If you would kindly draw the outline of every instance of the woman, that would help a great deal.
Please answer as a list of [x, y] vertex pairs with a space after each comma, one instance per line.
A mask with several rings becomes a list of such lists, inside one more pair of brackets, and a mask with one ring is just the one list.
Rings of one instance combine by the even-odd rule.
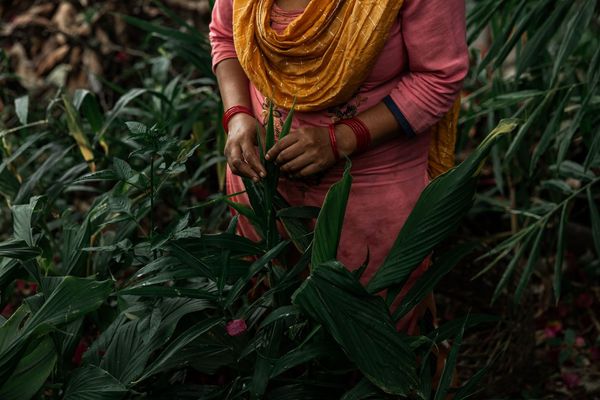
[[[256, 125], [265, 123], [270, 100], [275, 106], [276, 126], [280, 127], [294, 101], [295, 114], [290, 134], [276, 143], [266, 156], [276, 162], [287, 176], [280, 181], [279, 190], [290, 204], [320, 206], [330, 185], [341, 178], [344, 156], [351, 157], [353, 180], [337, 258], [350, 269], [358, 268], [369, 256], [369, 263], [361, 279], [368, 281], [389, 251], [398, 233], [430, 177], [448, 168], [453, 161], [454, 136], [458, 106], [457, 97], [468, 68], [468, 56], [465, 35], [465, 6], [463, 0], [215, 0], [210, 31], [214, 71], [217, 77], [225, 110], [224, 122], [228, 135], [225, 151], [228, 164], [227, 191], [233, 193], [245, 190], [240, 175], [257, 181], [266, 176], [256, 149]], [[399, 328], [411, 333], [416, 333], [416, 323], [427, 306], [433, 306], [430, 298], [401, 321]], [[258, 239], [249, 222], [241, 220], [240, 232], [247, 237]], [[407, 289], [428, 265], [424, 263], [411, 277]], [[236, 201], [248, 203], [246, 196], [237, 196]]]

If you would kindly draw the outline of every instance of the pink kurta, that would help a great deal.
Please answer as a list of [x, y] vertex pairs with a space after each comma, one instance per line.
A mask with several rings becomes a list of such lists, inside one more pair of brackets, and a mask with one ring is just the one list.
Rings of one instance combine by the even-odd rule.
[[[457, 96], [468, 68], [468, 56], [465, 37], [465, 11], [464, 0], [405, 0], [397, 21], [392, 27], [385, 46], [368, 77], [353, 98], [344, 104], [317, 112], [296, 112], [291, 129], [303, 126], [325, 126], [340, 119], [350, 118], [384, 100], [403, 129], [396, 138], [352, 158], [352, 171], [353, 181], [338, 252], [338, 259], [351, 270], [359, 267], [369, 255], [369, 264], [362, 277], [363, 283], [368, 281], [386, 257], [396, 237], [422, 191], [428, 182], [427, 170], [430, 129], [450, 108]], [[343, 160], [326, 172], [319, 183], [281, 179], [279, 191], [291, 205], [321, 206], [329, 187], [342, 177]], [[222, 60], [236, 57], [232, 32], [232, 0], [216, 0], [209, 32], [212, 46], [213, 68]], [[273, 29], [280, 32], [296, 17], [301, 14], [302, 10], [286, 11], [274, 5], [271, 16]], [[250, 92], [253, 109], [258, 119], [266, 123], [268, 104], [264, 97], [250, 82]], [[242, 181], [228, 170], [227, 179], [227, 192], [233, 193], [245, 190]], [[248, 221], [240, 221], [240, 233], [252, 239], [259, 239]], [[414, 331], [418, 315], [414, 312], [403, 319], [403, 329]], [[275, 126], [280, 127], [285, 119], [286, 111], [277, 109]], [[426, 262], [411, 276], [409, 287], [427, 266]], [[248, 203], [246, 196], [237, 196], [236, 201]]]

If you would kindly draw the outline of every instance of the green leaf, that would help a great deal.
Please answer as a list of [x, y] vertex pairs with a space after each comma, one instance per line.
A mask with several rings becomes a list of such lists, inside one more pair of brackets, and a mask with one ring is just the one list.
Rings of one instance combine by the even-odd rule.
[[568, 215], [568, 204], [567, 200], [563, 205], [558, 227], [558, 234], [557, 249], [555, 257], [555, 261], [553, 277], [553, 285], [555, 300], [557, 305], [560, 298], [561, 289], [562, 267], [564, 259], [564, 255], [566, 244], [565, 240], [566, 226]]
[[594, 198], [590, 185], [587, 190], [587, 195], [590, 211], [592, 231], [594, 244], [596, 250], [596, 254], [600, 257], [600, 213], [598, 209], [597, 203]]
[[525, 288], [530, 279], [530, 278], [539, 259], [541, 242], [545, 230], [546, 222], [540, 227], [537, 235], [534, 241], [529, 255], [527, 264], [519, 281], [517, 287], [515, 291], [514, 299], [515, 303], [519, 302]]
[[16, 98], [14, 102], [15, 106], [15, 112], [21, 125], [25, 125], [28, 123], [29, 103], [29, 97], [30, 96], [27, 95]]
[[42, 197], [38, 196], [34, 196], [29, 200], [29, 204], [23, 205], [16, 205], [12, 207], [13, 223], [13, 230], [15, 239], [25, 241], [28, 245], [33, 247], [35, 244], [33, 238], [32, 226], [33, 222], [33, 215], [39, 202]]
[[128, 386], [143, 373], [144, 369], [153, 349], [149, 344], [153, 335], [157, 330], [161, 317], [160, 308], [156, 307], [142, 319], [135, 319], [122, 324], [117, 329], [109, 345], [106, 349], [101, 362], [98, 366], [103, 369], [120, 382]]
[[71, 229], [65, 229], [63, 264], [63, 269], [66, 275], [81, 275], [86, 263], [87, 258], [87, 253], [82, 250], [86, 247], [89, 246], [92, 234], [89, 220], [87, 217], [80, 225]]
[[148, 131], [148, 127], [143, 123], [136, 121], [126, 121], [125, 124], [130, 133], [134, 135], [139, 135], [146, 134]]
[[50, 337], [46, 337], [40, 341], [33, 342], [24, 355], [19, 361], [11, 375], [4, 385], [0, 389], [0, 398], [14, 400], [30, 400], [42, 387], [53, 370], [57, 360], [57, 356], [52, 339]]
[[272, 379], [293, 368], [307, 363], [312, 360], [330, 353], [330, 349], [322, 343], [313, 343], [295, 349], [291, 351], [275, 361], [271, 370], [270, 379]]
[[590, 64], [588, 72], [588, 81], [586, 85], [586, 89], [587, 93], [581, 102], [579, 108], [572, 121], [570, 121], [568, 129], [561, 139], [559, 143], [558, 155], [555, 163], [560, 165], [565, 159], [569, 148], [573, 141], [573, 137], [580, 128], [585, 115], [590, 111], [589, 105], [596, 93], [596, 89], [600, 81], [600, 74], [596, 72], [600, 67], [600, 46], [599, 46]]
[[444, 366], [442, 374], [437, 389], [435, 393], [434, 400], [441, 400], [446, 398], [454, 373], [454, 369], [455, 369], [459, 351], [464, 333], [465, 327], [468, 321], [468, 317], [467, 317], [460, 331], [453, 341], [452, 347]]
[[325, 327], [348, 356], [370, 381], [387, 393], [402, 395], [406, 395], [417, 387], [415, 364], [415, 357], [401, 334], [397, 332], [388, 312], [383, 298], [368, 293], [356, 278], [344, 266], [337, 262], [330, 262], [313, 266], [311, 274], [293, 295], [292, 302], [300, 307], [310, 316]]
[[393, 320], [398, 321], [419, 303], [427, 294], [431, 292], [441, 279], [449, 272], [467, 255], [473, 251], [476, 245], [469, 243], [454, 248], [438, 258], [423, 274], [416, 282], [403, 299], [396, 310], [393, 315]]
[[469, 29], [467, 43], [471, 44], [478, 38], [482, 30], [483, 30], [500, 7], [503, 6], [506, 0], [499, 0], [501, 1], [486, 2], [488, 3], [478, 7], [472, 8], [467, 17], [467, 25]]
[[496, 287], [492, 296], [491, 303], [494, 303], [500, 295], [505, 286], [507, 285], [518, 264], [532, 239], [536, 229], [532, 229], [527, 231], [530, 232], [526, 235], [522, 241], [516, 241], [512, 243], [516, 246], [520, 242], [520, 246], [516, 253], [512, 258], [509, 263], [502, 275]]
[[169, 344], [146, 370], [142, 376], [136, 383], [141, 381], [159, 372], [172, 367], [169, 363], [171, 359], [177, 357], [178, 353], [185, 347], [218, 325], [223, 323], [222, 318], [207, 318], [197, 323], [185, 331]]
[[263, 398], [267, 388], [274, 366], [274, 362], [278, 355], [284, 332], [283, 320], [279, 320], [274, 323], [267, 326], [260, 332], [262, 340], [257, 347], [257, 357], [254, 365], [252, 377], [249, 389], [254, 398]]
[[480, 384], [481, 381], [489, 371], [494, 362], [495, 361], [491, 361], [482, 368], [475, 373], [466, 383], [457, 390], [453, 399], [454, 400], [465, 400], [471, 398], [484, 389]]
[[301, 314], [300, 310], [297, 306], [293, 305], [285, 305], [287, 306], [282, 306], [271, 312], [260, 324], [259, 329], [261, 329], [266, 326], [278, 320], [288, 318], [292, 316], [297, 318]]
[[137, 89], [132, 89], [125, 94], [126, 95], [121, 96], [111, 111], [107, 115], [106, 119], [99, 134], [100, 138], [104, 136], [109, 128], [116, 119], [118, 117], [125, 111], [127, 105], [134, 100], [147, 92], [147, 89], [143, 89], [135, 88]]
[[560, 2], [555, 2], [556, 6], [551, 14], [546, 17], [542, 25], [536, 30], [534, 35], [527, 42], [521, 53], [517, 59], [517, 78], [528, 68], [538, 60], [539, 60], [541, 51], [544, 50], [550, 41], [554, 36], [564, 20], [564, 16], [568, 12], [568, 8], [572, 6], [573, 3], [568, 1], [564, 1]]
[[69, 99], [64, 94], [62, 98], [66, 113], [67, 119], [67, 124], [69, 129], [69, 133], [74, 139], [81, 153], [83, 158], [90, 166], [91, 172], [95, 171], [94, 156], [93, 150], [88, 138], [84, 132], [80, 122], [78, 113]]
[[167, 297], [171, 298], [180, 297], [209, 300], [216, 301], [218, 298], [217, 294], [209, 292], [205, 290], [197, 289], [172, 287], [160, 286], [146, 286], [149, 284], [145, 282], [145, 285], [141, 287], [137, 287], [120, 290], [117, 295], [129, 295], [159, 297]]
[[589, 169], [598, 158], [600, 155], [600, 132], [596, 131], [596, 132], [593, 136], [592, 142], [589, 148], [588, 153], [584, 162], [584, 168], [587, 172]]
[[533, 112], [521, 127], [513, 140], [510, 145], [506, 153], [505, 158], [505, 162], [510, 161], [514, 156], [518, 149], [521, 148], [521, 144], [526, 135], [531, 133], [530, 130], [537, 123], [539, 119], [545, 116], [545, 111], [548, 105], [552, 100], [556, 92], [554, 91], [549, 91], [541, 102], [537, 106]]
[[552, 117], [550, 121], [547, 125], [533, 153], [530, 165], [530, 175], [532, 175], [536, 169], [539, 160], [549, 147], [552, 141], [556, 136], [561, 124], [563, 114], [568, 101], [570, 100], [574, 87], [570, 87], [567, 91], [560, 103], [555, 109]]
[[123, 398], [128, 391], [125, 386], [107, 372], [97, 366], [91, 365], [87, 365], [76, 370], [70, 380], [65, 391], [64, 400], [119, 400]]
[[353, 388], [344, 394], [341, 398], [341, 400], [360, 400], [377, 399], [381, 399], [381, 392], [367, 379], [363, 378]]
[[[0, 379], [5, 378], [12, 365], [33, 336], [41, 334], [77, 319], [88, 313], [97, 309], [107, 297], [112, 288], [112, 283], [107, 281], [99, 282], [94, 280], [70, 277], [65, 277], [61, 279], [53, 279], [60, 282], [53, 290], [47, 289], [47, 300], [28, 318], [25, 324], [18, 320], [16, 325], [12, 318], [0, 328]], [[27, 313], [24, 304], [16, 313], [15, 320], [24, 317]], [[31, 304], [35, 297], [28, 299], [27, 304]]]
[[596, 6], [596, 0], [587, 0], [584, 4], [574, 8], [575, 12], [571, 19], [568, 22], [565, 35], [561, 39], [561, 45], [555, 58], [552, 74], [551, 83], [555, 82], [564, 63], [576, 48], [589, 24], [594, 15], [594, 11]]
[[57, 326], [61, 324], [67, 323], [95, 310], [100, 306], [112, 291], [113, 284], [109, 281], [97, 281], [93, 279], [85, 278], [78, 278], [70, 276], [66, 276], [60, 282], [58, 286], [46, 300], [40, 310], [33, 315], [27, 322], [25, 329], [33, 330], [43, 325]]
[[493, 144], [501, 137], [513, 131], [517, 125], [516, 120], [503, 120], [469, 156], [466, 160], [456, 167], [438, 177], [425, 188], [401, 230], [393, 246], [383, 264], [377, 271], [368, 284], [366, 289], [373, 294], [389, 287], [403, 284], [411, 273], [431, 252], [435, 246], [447, 237], [459, 226], [461, 220], [471, 207], [474, 198], [476, 186], [476, 179], [483, 162], [490, 151]]
[[239, 297], [242, 293], [243, 289], [253, 276], [260, 272], [270, 262], [277, 257], [286, 249], [290, 242], [288, 241], [282, 241], [259, 258], [249, 267], [247, 273], [239, 279], [233, 286], [229, 292], [225, 300], [224, 307], [229, 308]]
[[296, 98], [294, 98], [294, 100], [290, 110], [289, 111], [286, 117], [286, 119], [282, 127], [281, 131], [279, 135], [279, 140], [283, 139], [290, 132], [293, 120], [295, 110], [294, 112], [296, 102]]
[[350, 174], [351, 164], [349, 159], [346, 164], [342, 179], [331, 186], [328, 191], [324, 201], [315, 226], [313, 244], [311, 264], [314, 266], [336, 258], [347, 203], [351, 188], [352, 178]]
[[74, 94], [73, 101], [74, 107], [83, 114], [88, 121], [94, 133], [98, 134], [102, 126], [104, 117], [100, 107], [93, 93], [86, 89], [77, 89]]
[[25, 241], [19, 240], [11, 240], [0, 243], [0, 257], [4, 257], [16, 259], [23, 261], [29, 260], [36, 257], [41, 254], [41, 250], [36, 247], [30, 247]]
[[436, 343], [440, 343], [451, 338], [459, 333], [463, 326], [464, 326], [466, 330], [481, 324], [486, 324], [497, 323], [501, 321], [501, 317], [496, 315], [482, 314], [469, 314], [468, 316], [454, 319], [435, 329], [427, 335], [428, 338]]
[[134, 176], [137, 172], [133, 170], [129, 164], [125, 161], [114, 156], [113, 161], [113, 171], [117, 178], [121, 180], [126, 182]]
[[105, 181], [110, 181], [119, 179], [112, 170], [102, 170], [99, 171], [88, 173], [80, 177], [73, 181], [73, 184], [79, 184], [88, 182]]
[[[504, 23], [502, 32], [494, 36], [494, 39], [487, 53], [483, 59], [479, 64], [475, 72], [477, 77], [491, 61], [498, 57], [501, 51], [505, 46], [509, 44], [508, 40], [514, 29], [514, 27], [518, 20], [522, 15], [527, 2], [522, 1], [515, 9], [512, 14], [512, 18]], [[503, 1], [490, 2], [497, 7], [501, 6], [505, 2]], [[495, 7], [490, 10], [490, 13], [487, 17], [488, 21], [496, 10]], [[478, 38], [477, 37], [473, 37], [469, 34], [469, 43], [471, 43]], [[498, 59], [498, 62], [502, 63], [503, 59]], [[484, 28], [482, 27], [477, 29], [480, 30]]]

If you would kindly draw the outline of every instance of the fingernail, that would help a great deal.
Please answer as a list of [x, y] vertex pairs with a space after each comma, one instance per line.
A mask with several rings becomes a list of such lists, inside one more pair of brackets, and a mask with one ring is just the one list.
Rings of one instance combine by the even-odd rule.
[[266, 176], [265, 172], [260, 172], [260, 177], [265, 178], [263, 177], [267, 177]]
[[265, 157], [266, 160], [270, 160], [270, 155], [268, 154], [266, 154]]

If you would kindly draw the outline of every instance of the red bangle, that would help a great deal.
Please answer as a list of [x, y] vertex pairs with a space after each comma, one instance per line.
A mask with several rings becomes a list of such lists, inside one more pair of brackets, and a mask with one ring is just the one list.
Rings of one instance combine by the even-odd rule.
[[371, 137], [370, 132], [366, 125], [358, 118], [353, 118], [349, 119], [338, 121], [338, 124], [343, 124], [349, 126], [352, 130], [356, 138], [356, 144], [357, 144], [355, 153], [357, 154], [366, 151], [369, 147], [371, 143]]
[[330, 143], [334, 157], [335, 161], [337, 161], [340, 159], [340, 155], [338, 150], [337, 148], [337, 144], [335, 134], [335, 125], [333, 124], [329, 124], [328, 126]]
[[254, 114], [251, 109], [245, 106], [240, 105], [236, 105], [231, 107], [224, 112], [222, 120], [222, 125], [225, 132], [228, 133], [228, 125], [231, 118], [235, 115], [239, 113], [244, 113], [254, 117]]

